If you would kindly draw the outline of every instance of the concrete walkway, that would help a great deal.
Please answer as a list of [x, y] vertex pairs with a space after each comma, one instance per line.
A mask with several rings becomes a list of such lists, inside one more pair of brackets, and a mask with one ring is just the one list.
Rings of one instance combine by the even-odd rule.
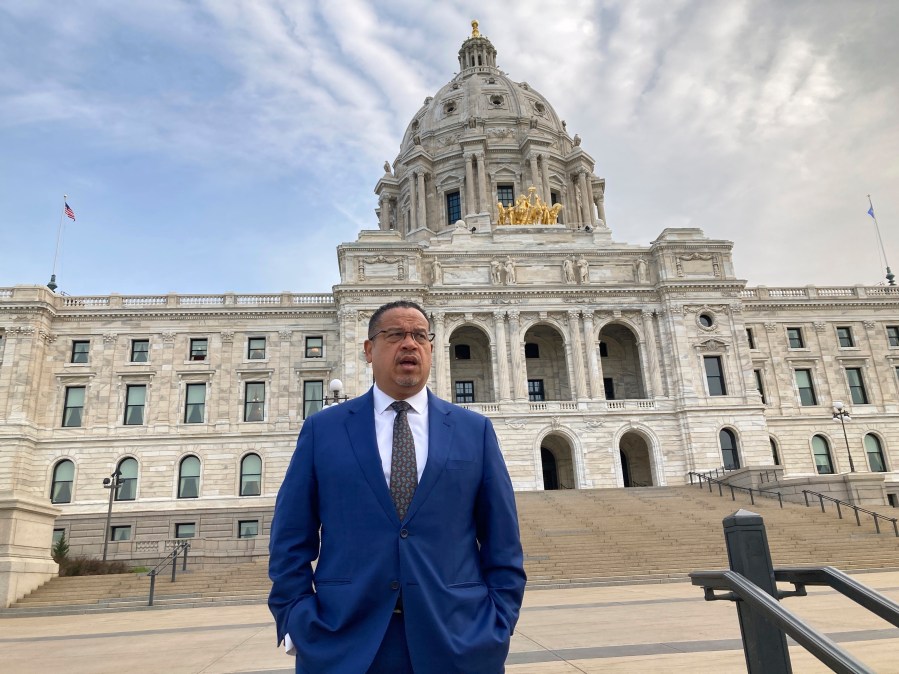
[[[555, 590], [529, 590], [507, 664], [509, 674], [550, 674], [584, 672], [745, 672], [736, 612], [732, 602], [704, 602], [701, 590], [685, 582]], [[167, 674], [292, 673], [294, 660], [276, 647], [273, 623], [265, 605], [257, 605], [155, 610], [69, 616], [8, 618], [0, 619], [0, 670], [17, 674], [64, 672], [68, 674], [139, 673]], [[784, 599], [784, 605], [833, 639], [876, 672], [899, 672], [899, 630], [827, 588], [809, 588], [809, 597]], [[899, 571], [858, 574], [859, 581], [899, 602]], [[793, 668], [798, 673], [830, 671], [797, 646], [791, 645]]]

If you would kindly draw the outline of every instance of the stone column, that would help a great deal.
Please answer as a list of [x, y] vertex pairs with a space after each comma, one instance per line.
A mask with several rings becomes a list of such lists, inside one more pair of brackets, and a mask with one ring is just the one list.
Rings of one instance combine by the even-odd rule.
[[548, 205], [551, 201], [551, 194], [549, 184], [549, 173], [547, 165], [547, 155], [541, 155], [541, 167], [542, 189], [542, 198]]
[[646, 391], [647, 397], [653, 397], [653, 395], [661, 395], [663, 389], [657, 357], [657, 341], [653, 324], [652, 311], [642, 311], [642, 320], [643, 324], [644, 340], [647, 344], [648, 361], [644, 367], [644, 372], [648, 370], [648, 379], [646, 385]]
[[578, 173], [578, 185], [581, 197], [581, 211], [579, 214], [579, 221], [586, 224], [590, 224], [592, 221], [589, 215], [590, 206], [588, 200], [589, 196], [587, 190], [586, 171], [582, 169]]
[[505, 315], [503, 311], [493, 311], [496, 351], [496, 361], [493, 366], [497, 367], [499, 386], [496, 396], [498, 401], [506, 401], [510, 399], [508, 361], [507, 355], [508, 351], [506, 338]]
[[651, 383], [646, 376], [646, 372], [647, 368], [645, 364], [648, 362], [648, 351], [646, 343], [644, 339], [640, 339], [638, 342], [638, 349], [640, 361], [642, 368], [642, 378], [645, 391], [645, 397], [652, 398]]
[[539, 195], [540, 184], [539, 171], [537, 163], [537, 154], [531, 153], [528, 157], [530, 169], [530, 185], [525, 186], [523, 193], [526, 193], [530, 186], [537, 187]]
[[410, 226], [409, 230], [410, 232], [416, 229], [418, 225], [417, 206], [418, 202], [417, 193], [417, 172], [412, 172], [410, 182]]
[[585, 179], [587, 190], [587, 199], [584, 201], [589, 211], [589, 224], [594, 225], [596, 220], [595, 209], [595, 199], [592, 184], [592, 175], [589, 179]]
[[479, 151], [476, 155], [478, 175], [478, 188], [479, 192], [478, 197], [478, 213], [487, 213], [490, 203], [487, 198], [487, 182], [486, 177], [485, 154]]
[[583, 351], [580, 338], [581, 328], [579, 324], [580, 311], [576, 310], [568, 310], [569, 328], [569, 337], [571, 364], [573, 367], [568, 368], [571, 374], [573, 369], [574, 380], [574, 384], [573, 388], [576, 394], [576, 399], [585, 399], [587, 396], [585, 375], [583, 359], [582, 355]]
[[585, 311], [582, 313], [584, 325], [584, 347], [587, 355], [588, 365], [588, 373], [591, 397], [595, 399], [603, 397], [604, 391], [602, 383], [601, 372], [598, 362], [598, 346], [597, 341], [594, 335], [594, 323], [592, 311]]
[[435, 379], [434, 386], [439, 397], [445, 397], [444, 392], [446, 388], [446, 378], [444, 369], [447, 353], [444, 347], [445, 339], [445, 314], [442, 312], [433, 312], [432, 317], [435, 335], [434, 344], [434, 369]]
[[384, 197], [382, 204], [381, 212], [382, 218], [382, 229], [385, 231], [389, 230], [391, 226], [391, 199], [388, 197]]
[[527, 378], [526, 365], [523, 356], [523, 345], [520, 322], [520, 314], [517, 310], [508, 312], [510, 334], [509, 335], [510, 349], [512, 368], [512, 397], [516, 400], [527, 400]]
[[425, 178], [424, 171], [417, 173], [418, 187], [418, 203], [419, 223], [419, 227], [424, 228], [428, 226], [426, 203]]
[[472, 153], [464, 153], [465, 164], [466, 202], [464, 212], [466, 215], [475, 213], [476, 209], [474, 191], [474, 180], [472, 164]]

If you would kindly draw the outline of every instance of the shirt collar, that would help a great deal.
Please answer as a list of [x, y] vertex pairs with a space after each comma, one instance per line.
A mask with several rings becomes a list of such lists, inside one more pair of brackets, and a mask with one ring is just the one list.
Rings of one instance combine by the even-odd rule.
[[[374, 408], [376, 413], [382, 414], [389, 410], [391, 405], [395, 400], [382, 391], [375, 382], [373, 386]], [[428, 404], [428, 392], [426, 387], [410, 398], [405, 399], [416, 413], [422, 414], [426, 411]]]

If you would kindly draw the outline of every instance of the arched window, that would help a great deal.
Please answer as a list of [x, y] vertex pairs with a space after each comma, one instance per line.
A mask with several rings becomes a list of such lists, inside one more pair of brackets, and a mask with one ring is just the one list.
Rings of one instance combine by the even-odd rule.
[[257, 496], [261, 494], [261, 472], [262, 468], [261, 459], [257, 454], [248, 454], [241, 460], [241, 469], [240, 496]]
[[724, 428], [719, 432], [719, 439], [722, 455], [724, 468], [728, 470], [738, 469], [740, 465], [737, 447], [737, 441], [733, 432], [729, 429]]
[[136, 492], [138, 472], [138, 463], [136, 459], [128, 457], [121, 460], [118, 465], [117, 469], [121, 474], [121, 484], [117, 491], [115, 498], [116, 501], [128, 501], [136, 499]]
[[865, 448], [868, 459], [868, 463], [869, 467], [872, 472], [886, 472], [886, 467], [881, 444], [878, 438], [872, 434], [867, 434], [864, 439]]
[[200, 460], [194, 456], [187, 456], [180, 462], [179, 471], [179, 477], [178, 498], [197, 498], [199, 494], [200, 464]]
[[815, 435], [812, 439], [812, 444], [814, 459], [818, 474], [830, 474], [834, 473], [833, 464], [829, 444], [826, 438], [820, 435]]
[[70, 460], [62, 460], [54, 467], [51, 489], [51, 502], [55, 504], [62, 503], [70, 503], [72, 499], [74, 472], [74, 463]]
[[780, 459], [777, 445], [774, 439], [769, 437], [769, 440], [772, 453], [773, 460], [775, 465], [780, 465]]

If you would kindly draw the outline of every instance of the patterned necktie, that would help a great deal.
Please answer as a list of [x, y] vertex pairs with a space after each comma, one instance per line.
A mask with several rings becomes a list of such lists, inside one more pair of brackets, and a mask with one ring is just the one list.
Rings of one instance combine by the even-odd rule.
[[412, 406], [404, 401], [396, 401], [390, 405], [396, 412], [394, 423], [390, 483], [390, 492], [400, 520], [403, 520], [413, 497], [417, 484], [417, 470], [414, 441], [406, 413]]

